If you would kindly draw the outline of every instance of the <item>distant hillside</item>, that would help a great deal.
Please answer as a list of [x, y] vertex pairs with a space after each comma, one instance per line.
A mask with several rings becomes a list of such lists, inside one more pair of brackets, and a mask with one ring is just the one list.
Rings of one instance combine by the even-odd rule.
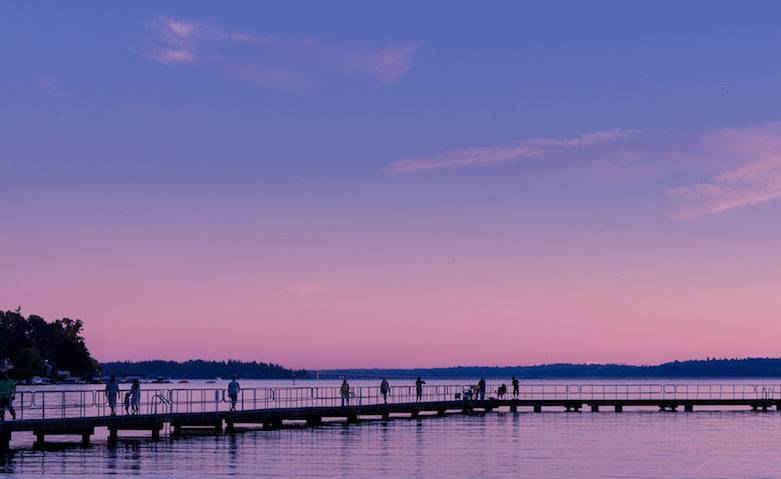
[[607, 379], [658, 378], [745, 378], [754, 377], [781, 378], [781, 358], [747, 358], [743, 359], [716, 359], [677, 361], [654, 365], [639, 366], [616, 364], [552, 364], [529, 366], [488, 367], [468, 366], [460, 366], [444, 368], [410, 369], [358, 369], [324, 370], [319, 371], [319, 377], [324, 378], [348, 377], [357, 378], [375, 378], [379, 377], [396, 378], [413, 378], [417, 376], [433, 379], [447, 379], [483, 377], [488, 378], [506, 378], [512, 376], [528, 379], [555, 379], [559, 378], [586, 379], [603, 378]]
[[279, 365], [256, 362], [191, 360], [183, 362], [156, 360], [135, 362], [111, 362], [101, 363], [102, 370], [104, 375], [129, 376], [133, 375], [142, 376], [156, 376], [181, 379], [198, 379], [227, 378], [235, 375], [240, 378], [249, 379], [290, 379], [294, 377], [299, 378], [307, 377], [305, 372], [295, 372]]

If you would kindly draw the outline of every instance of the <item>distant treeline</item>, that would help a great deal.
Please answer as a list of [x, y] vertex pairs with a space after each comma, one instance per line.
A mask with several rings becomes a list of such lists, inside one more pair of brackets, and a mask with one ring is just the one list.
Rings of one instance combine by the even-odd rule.
[[433, 379], [478, 378], [507, 378], [513, 376], [522, 379], [567, 379], [672, 378], [743, 378], [756, 377], [781, 378], [781, 358], [709, 359], [703, 360], [674, 361], [656, 365], [588, 364], [552, 364], [529, 366], [488, 367], [460, 366], [444, 368], [412, 369], [360, 369], [326, 370], [319, 371], [319, 377], [324, 378], [348, 377], [357, 378], [376, 378], [380, 377], [395, 378], [413, 378], [417, 376]]
[[260, 362], [191, 360], [183, 362], [156, 360], [132, 362], [129, 361], [101, 363], [103, 375], [157, 377], [184, 379], [201, 379], [228, 378], [234, 375], [240, 378], [249, 379], [280, 379], [303, 378], [307, 376], [305, 371], [296, 372], [276, 364], [269, 364]]

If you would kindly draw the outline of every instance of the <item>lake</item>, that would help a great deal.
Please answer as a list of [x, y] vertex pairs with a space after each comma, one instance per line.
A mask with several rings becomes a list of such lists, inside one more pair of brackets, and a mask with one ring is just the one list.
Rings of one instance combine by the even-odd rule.
[[[635, 410], [622, 413], [511, 412], [365, 422], [348, 426], [336, 422], [313, 428], [295, 427], [270, 431], [252, 430], [219, 436], [199, 434], [155, 442], [147, 438], [122, 438], [115, 448], [105, 446], [105, 431], [98, 430], [92, 446], [84, 447], [67, 443], [55, 443], [42, 450], [31, 449], [32, 439], [14, 435], [14, 452], [0, 461], [0, 473], [29, 476], [78, 474], [83, 477], [102, 477], [108, 474], [183, 478], [240, 475], [271, 477], [365, 478], [386, 477], [447, 478], [451, 477], [490, 478], [644, 478], [781, 477], [781, 462], [775, 446], [781, 439], [781, 414], [774, 412], [760, 413], [742, 410], [663, 413], [651, 410]], [[246, 382], [247, 385], [291, 385], [287, 382]], [[196, 381], [191, 387], [204, 387]]]

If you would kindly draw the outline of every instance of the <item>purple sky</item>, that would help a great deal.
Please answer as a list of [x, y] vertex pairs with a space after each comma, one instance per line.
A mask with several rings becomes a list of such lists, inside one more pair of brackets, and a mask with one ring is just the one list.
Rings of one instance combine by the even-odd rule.
[[55, 317], [83, 318], [89, 347], [100, 360], [159, 358], [255, 359], [299, 367], [441, 366], [459, 364], [526, 364], [563, 361], [649, 362], [710, 356], [778, 355], [781, 272], [781, 120], [780, 6], [772, 2], [706, 2], [621, 2], [469, 3], [263, 2], [134, 2], [130, 4], [30, 2], [0, 4], [0, 219], [0, 307]]

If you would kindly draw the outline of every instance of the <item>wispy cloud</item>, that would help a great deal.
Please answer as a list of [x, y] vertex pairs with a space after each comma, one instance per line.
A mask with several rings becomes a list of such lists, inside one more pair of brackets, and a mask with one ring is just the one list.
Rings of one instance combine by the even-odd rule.
[[185, 19], [159, 17], [146, 22], [150, 35], [147, 46], [139, 51], [143, 56], [161, 64], [172, 66], [193, 65], [211, 66], [245, 80], [267, 87], [274, 87], [298, 83], [316, 76], [322, 76], [324, 71], [335, 71], [343, 74], [356, 73], [387, 83], [397, 81], [412, 68], [414, 57], [419, 47], [417, 43], [402, 43], [373, 48], [326, 44], [312, 38], [284, 39], [272, 36], [225, 30], [209, 24]]
[[402, 159], [392, 163], [385, 168], [388, 173], [408, 173], [468, 166], [483, 166], [516, 161], [528, 158], [537, 157], [556, 150], [560, 151], [578, 148], [587, 148], [603, 143], [620, 141], [631, 137], [635, 131], [629, 130], [612, 129], [584, 134], [575, 137], [559, 139], [555, 138], [538, 138], [519, 141], [503, 145], [472, 148], [455, 149], [436, 154], [420, 156]]
[[706, 181], [671, 188], [667, 190], [666, 194], [677, 202], [677, 210], [675, 216], [680, 219], [687, 219], [703, 215], [727, 212], [736, 208], [764, 203], [781, 197], [781, 123], [769, 123], [752, 127], [722, 129], [702, 136], [705, 152], [718, 158], [726, 156], [735, 165], [712, 176]]
[[750, 126], [718, 129], [704, 132], [648, 131], [614, 129], [580, 135], [570, 138], [540, 138], [523, 140], [502, 145], [450, 150], [439, 153], [402, 159], [388, 165], [384, 171], [394, 174], [412, 173], [462, 167], [495, 165], [530, 159], [564, 159], [559, 164], [568, 171], [587, 171], [589, 175], [606, 181], [640, 181], [652, 179], [654, 184], [661, 184], [659, 197], [668, 199], [672, 218], [682, 220], [731, 211], [737, 208], [760, 204], [781, 198], [781, 121]]
[[59, 97], [64, 97], [65, 95], [58, 81], [50, 77], [42, 75], [34, 75], [33, 77], [38, 87], [46, 93], [52, 96]]

